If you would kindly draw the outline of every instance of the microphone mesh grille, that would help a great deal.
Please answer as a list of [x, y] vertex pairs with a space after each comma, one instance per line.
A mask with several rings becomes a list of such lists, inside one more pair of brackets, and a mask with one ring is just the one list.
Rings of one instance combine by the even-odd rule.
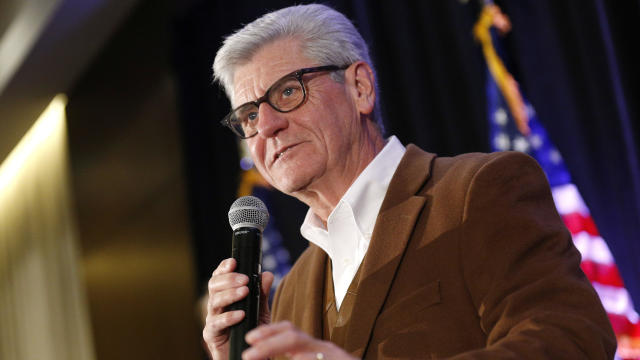
[[258, 228], [263, 231], [269, 221], [269, 213], [264, 203], [259, 198], [252, 196], [245, 196], [237, 199], [231, 206], [228, 215], [230, 224], [233, 230], [239, 227], [251, 227]]

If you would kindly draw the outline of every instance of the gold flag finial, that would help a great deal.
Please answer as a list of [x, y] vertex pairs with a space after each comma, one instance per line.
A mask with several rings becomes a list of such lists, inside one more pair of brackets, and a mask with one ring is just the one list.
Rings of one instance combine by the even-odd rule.
[[508, 18], [500, 9], [496, 4], [485, 4], [479, 18], [473, 28], [473, 33], [476, 40], [480, 42], [487, 65], [492, 76], [506, 101], [518, 129], [524, 136], [529, 135], [530, 129], [528, 125], [529, 119], [524, 101], [518, 84], [506, 68], [494, 48], [490, 33], [490, 27], [495, 27], [501, 34], [505, 34], [509, 32], [511, 28], [511, 24]]

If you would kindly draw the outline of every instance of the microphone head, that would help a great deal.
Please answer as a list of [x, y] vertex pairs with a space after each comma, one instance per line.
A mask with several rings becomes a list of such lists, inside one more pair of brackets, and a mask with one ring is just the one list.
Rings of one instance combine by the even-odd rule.
[[228, 215], [230, 224], [233, 230], [243, 227], [257, 228], [261, 231], [263, 231], [267, 224], [269, 219], [269, 213], [264, 203], [259, 198], [252, 196], [245, 196], [237, 199], [231, 206]]

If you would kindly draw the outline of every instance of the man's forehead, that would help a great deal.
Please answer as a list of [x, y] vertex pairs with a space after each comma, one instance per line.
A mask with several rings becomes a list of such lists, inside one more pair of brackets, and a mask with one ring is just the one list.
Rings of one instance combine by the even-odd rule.
[[314, 66], [313, 62], [306, 57], [301, 50], [298, 41], [291, 39], [282, 39], [263, 46], [252, 58], [248, 63], [240, 66], [235, 70], [233, 88], [234, 90], [232, 102], [234, 106], [256, 99], [263, 95], [272, 84], [282, 77], [296, 70], [306, 67]]
[[271, 85], [283, 76], [297, 69], [288, 70], [292, 68], [289, 60], [281, 59], [280, 60], [270, 61], [266, 63], [263, 62], [253, 61], [238, 68], [235, 73], [234, 80], [234, 94], [236, 98], [257, 97], [262, 96]]

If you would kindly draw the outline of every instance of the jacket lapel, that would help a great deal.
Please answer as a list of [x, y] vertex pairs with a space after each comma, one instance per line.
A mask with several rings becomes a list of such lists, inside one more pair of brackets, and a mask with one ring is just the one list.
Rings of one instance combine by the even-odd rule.
[[[436, 156], [425, 152], [413, 145], [409, 145], [393, 177], [377, 218], [369, 248], [361, 266], [361, 274], [353, 310], [344, 341], [344, 348], [358, 358], [364, 357], [377, 317], [384, 303], [416, 222], [425, 202], [425, 197], [416, 195], [428, 180], [430, 175], [431, 163]], [[323, 314], [320, 310], [316, 314]]]

